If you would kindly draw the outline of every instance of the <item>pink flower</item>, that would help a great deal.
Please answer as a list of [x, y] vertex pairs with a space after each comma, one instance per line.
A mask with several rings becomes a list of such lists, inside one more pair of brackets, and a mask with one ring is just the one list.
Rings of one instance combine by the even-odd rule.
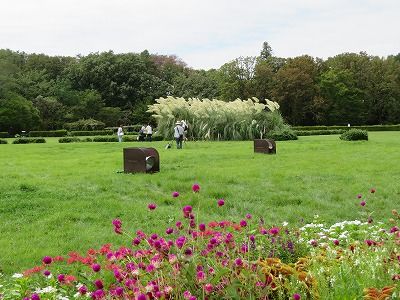
[[224, 205], [225, 203], [224, 199], [219, 199], [217, 202], [218, 206], [220, 207]]
[[173, 228], [167, 228], [166, 230], [166, 234], [172, 234], [173, 232]]
[[274, 236], [279, 234], [279, 228], [278, 227], [274, 227], [269, 230], [269, 234], [274, 235]]
[[202, 233], [203, 232], [206, 230], [206, 225], [202, 223], [200, 224], [199, 225], [199, 229]]
[[197, 183], [195, 184], [193, 184], [192, 188], [193, 192], [197, 193], [198, 191], [199, 193], [200, 187]]
[[365, 206], [366, 204], [366, 202], [365, 201], [361, 201], [360, 204], [361, 206]]
[[301, 296], [300, 295], [296, 293], [296, 294], [293, 295], [293, 299], [296, 300], [300, 300], [301, 298]]
[[40, 298], [38, 294], [34, 293], [31, 295], [31, 300], [40, 300]]
[[213, 291], [213, 287], [212, 284], [208, 283], [206, 285], [205, 283], [204, 289], [207, 294], [211, 293]]
[[157, 206], [155, 203], [151, 203], [149, 204], [148, 205], [148, 209], [151, 210], [155, 210]]
[[249, 219], [253, 218], [252, 217], [252, 215], [250, 214], [246, 214], [246, 218]]
[[335, 239], [336, 240], [333, 240], [334, 245], [337, 245], [335, 246], [339, 245], [339, 240]]
[[95, 285], [98, 289], [102, 289], [104, 286], [102, 281], [98, 279], [98, 281], [97, 279], [94, 283]]
[[57, 280], [61, 283], [65, 281], [65, 275], [64, 274], [60, 274], [57, 276]]
[[43, 273], [45, 277], [46, 276], [47, 277], [51, 275], [51, 272], [49, 270], [45, 270]]
[[240, 222], [240, 226], [242, 227], [246, 227], [247, 226], [247, 222], [245, 220], [241, 220]]
[[83, 285], [78, 289], [78, 291], [81, 295], [85, 295], [88, 291], [87, 287]]
[[179, 192], [175, 191], [172, 193], [172, 197], [176, 198], [177, 197], [180, 195]]
[[205, 273], [202, 271], [198, 271], [196, 277], [199, 282], [201, 282], [205, 280]]
[[45, 256], [44, 258], [43, 256], [42, 262], [45, 264], [51, 264], [52, 260], [53, 259], [49, 256]]
[[99, 272], [101, 270], [101, 266], [98, 264], [94, 264], [91, 266], [93, 271], [95, 272]]
[[235, 258], [235, 265], [239, 267], [243, 266], [243, 262], [241, 258], [237, 258], [236, 260]]
[[358, 199], [362, 198], [362, 194], [358, 194], [357, 197]]

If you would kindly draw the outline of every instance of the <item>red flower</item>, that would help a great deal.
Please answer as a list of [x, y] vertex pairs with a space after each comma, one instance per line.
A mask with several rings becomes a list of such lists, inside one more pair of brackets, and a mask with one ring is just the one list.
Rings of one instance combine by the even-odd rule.
[[200, 187], [197, 183], [195, 184], [193, 184], [192, 188], [193, 192], [197, 193], [198, 191], [199, 193]]

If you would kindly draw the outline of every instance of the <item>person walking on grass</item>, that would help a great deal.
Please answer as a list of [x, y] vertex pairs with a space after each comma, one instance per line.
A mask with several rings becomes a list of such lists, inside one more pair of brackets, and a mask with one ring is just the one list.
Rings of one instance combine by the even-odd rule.
[[177, 149], [182, 149], [182, 143], [183, 139], [184, 131], [183, 127], [181, 126], [181, 122], [177, 121], [179, 122], [176, 122], [176, 126], [174, 128], [174, 137], [176, 141], [177, 147]]
[[117, 131], [118, 141], [121, 142], [122, 142], [124, 133], [123, 130], [122, 125], [120, 125]]
[[146, 128], [146, 130], [147, 140], [151, 142], [152, 140], [152, 128], [150, 124], [148, 124]]

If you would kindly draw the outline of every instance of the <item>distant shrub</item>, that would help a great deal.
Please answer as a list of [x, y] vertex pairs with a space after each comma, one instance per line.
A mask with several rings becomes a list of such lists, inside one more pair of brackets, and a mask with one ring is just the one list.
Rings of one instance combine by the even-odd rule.
[[326, 135], [341, 134], [345, 132], [347, 130], [341, 129], [336, 129], [334, 130], [294, 130], [298, 137], [299, 136], [303, 136], [318, 135]]
[[11, 143], [16, 144], [21, 144], [38, 143], [46, 143], [46, 140], [43, 138], [17, 138]]
[[57, 141], [60, 143], [67, 143], [80, 142], [80, 139], [76, 137], [65, 137], [61, 138]]
[[7, 132], [0, 132], [0, 138], [8, 138], [9, 137], [9, 133]]
[[0, 144], [8, 144], [8, 142], [9, 141], [5, 140], [0, 139]]
[[76, 130], [82, 131], [86, 131], [103, 130], [105, 127], [105, 123], [92, 119], [83, 119], [78, 121], [70, 123], [66, 123], [64, 126], [67, 130], [72, 131], [78, 131]]
[[400, 125], [364, 125], [360, 126], [350, 126], [352, 127], [344, 126], [297, 126], [291, 127], [295, 130], [298, 131], [319, 130], [341, 130], [358, 129], [370, 131], [400, 131]]
[[89, 137], [87, 137], [80, 139], [80, 142], [93, 142], [93, 139]]
[[123, 142], [136, 142], [137, 140], [137, 135], [124, 135], [123, 138]]
[[348, 131], [347, 131], [340, 136], [340, 139], [348, 141], [364, 140], [368, 140], [368, 132], [364, 130], [356, 129], [352, 129]]
[[93, 142], [118, 142], [118, 138], [115, 136], [98, 136], [93, 138]]
[[283, 129], [281, 130], [271, 131], [271, 132], [267, 134], [267, 138], [274, 139], [272, 140], [278, 141], [293, 140], [297, 140], [298, 138], [296, 134], [290, 129]]
[[65, 130], [44, 131], [30, 131], [29, 134], [30, 137], [62, 137], [67, 135], [67, 130], [63, 129]]
[[92, 131], [71, 131], [70, 130], [69, 135], [74, 136], [96, 136], [109, 135], [113, 135], [113, 131], [111, 130], [96, 130]]
[[160, 135], [153, 135], [152, 138], [153, 141], [163, 141], [164, 139], [164, 137]]

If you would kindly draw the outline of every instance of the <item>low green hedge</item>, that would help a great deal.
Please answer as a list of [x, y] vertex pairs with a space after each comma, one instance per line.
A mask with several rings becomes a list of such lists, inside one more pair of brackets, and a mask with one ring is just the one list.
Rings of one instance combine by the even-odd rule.
[[96, 130], [94, 131], [70, 131], [69, 134], [71, 136], [99, 136], [108, 135], [112, 135], [114, 134], [112, 130]]
[[8, 142], [9, 141], [5, 140], [0, 139], [0, 144], [8, 144]]
[[343, 133], [340, 137], [341, 140], [350, 141], [364, 140], [368, 140], [368, 132], [365, 130], [356, 129], [352, 129]]
[[295, 132], [291, 130], [287, 130], [286, 129], [278, 131], [273, 131], [267, 134], [267, 138], [274, 139], [272, 140], [278, 141], [293, 140], [297, 140], [298, 138]]
[[53, 131], [30, 131], [29, 134], [30, 137], [63, 137], [67, 135], [67, 130], [55, 130]]
[[398, 125], [373, 125], [351, 126], [352, 127], [344, 126], [293, 126], [292, 129], [298, 131], [320, 130], [343, 130], [356, 129], [360, 129], [370, 131], [400, 131], [400, 124]]
[[39, 143], [46, 143], [46, 140], [43, 138], [17, 138], [11, 143], [16, 144], [22, 144]]
[[318, 135], [326, 135], [341, 134], [345, 132], [347, 130], [341, 129], [333, 129], [331, 130], [294, 130], [298, 137], [299, 136], [303, 136]]
[[9, 133], [7, 132], [0, 132], [0, 138], [8, 138], [9, 137]]
[[57, 141], [60, 143], [67, 143], [80, 142], [80, 139], [76, 137], [65, 137], [61, 138]]

